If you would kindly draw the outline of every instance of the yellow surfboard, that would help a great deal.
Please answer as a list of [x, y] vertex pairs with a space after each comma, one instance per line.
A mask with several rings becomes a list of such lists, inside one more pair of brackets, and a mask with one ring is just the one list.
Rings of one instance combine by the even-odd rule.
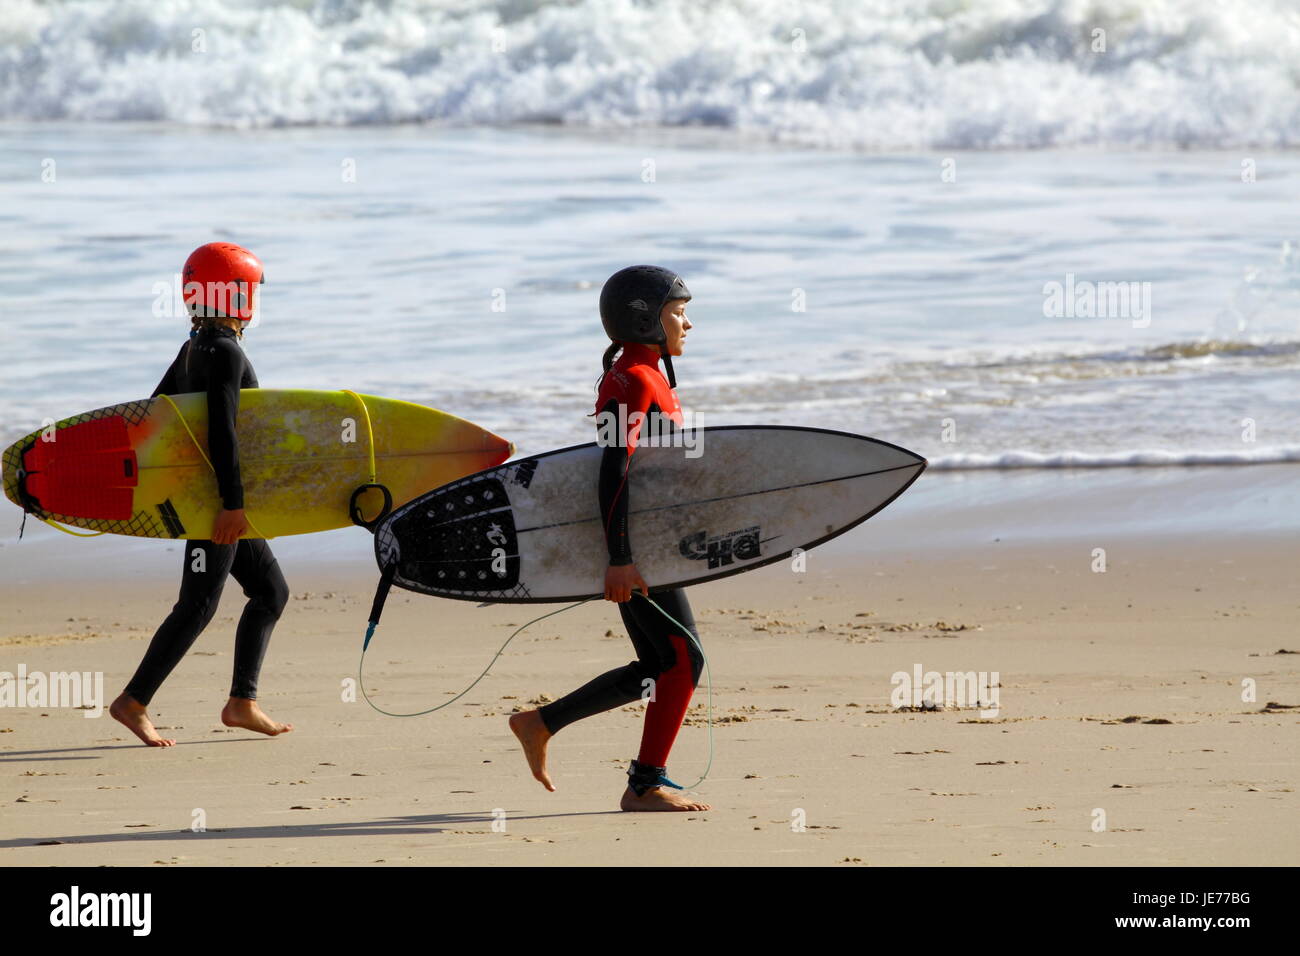
[[[236, 426], [246, 514], [252, 527], [245, 537], [272, 537], [321, 531], [349, 525], [353, 507], [363, 520], [374, 520], [383, 508], [386, 488], [395, 507], [443, 484], [504, 462], [513, 452], [513, 444], [463, 419], [418, 404], [346, 391], [243, 389]], [[207, 539], [221, 505], [215, 475], [207, 459], [207, 400], [202, 392], [127, 402], [78, 415], [24, 437], [2, 453], [5, 497], [40, 518], [93, 531], [144, 537]], [[358, 493], [368, 483], [383, 486]]]

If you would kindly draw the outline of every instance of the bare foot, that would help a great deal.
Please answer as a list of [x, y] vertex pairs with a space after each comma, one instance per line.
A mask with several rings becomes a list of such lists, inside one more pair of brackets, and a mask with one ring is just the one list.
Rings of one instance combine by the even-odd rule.
[[647, 790], [644, 795], [638, 796], [629, 786], [625, 791], [620, 802], [620, 808], [625, 811], [704, 811], [712, 809], [709, 805], [663, 787], [657, 787]]
[[161, 737], [148, 717], [147, 708], [124, 691], [112, 704], [109, 709], [110, 715], [129, 729], [146, 745], [156, 747], [169, 747], [175, 745], [175, 740]]
[[231, 697], [221, 712], [221, 721], [225, 726], [242, 728], [272, 736], [278, 735], [292, 730], [294, 725], [281, 723], [271, 720], [260, 708], [256, 700]]
[[513, 714], [509, 719], [509, 726], [520, 742], [533, 776], [544, 785], [547, 790], [552, 792], [556, 789], [546, 769], [547, 743], [552, 736], [537, 710]]

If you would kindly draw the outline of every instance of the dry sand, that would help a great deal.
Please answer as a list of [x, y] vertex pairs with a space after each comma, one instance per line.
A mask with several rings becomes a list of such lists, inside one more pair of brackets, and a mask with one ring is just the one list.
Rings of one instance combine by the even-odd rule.
[[[1107, 571], [1093, 572], [1092, 544], [1081, 538], [1012, 542], [973, 532], [960, 549], [898, 549], [917, 519], [903, 513], [858, 552], [832, 544], [809, 554], [805, 574], [780, 565], [694, 589], [692, 599], [712, 669], [716, 756], [699, 793], [714, 809], [700, 814], [625, 814], [616, 805], [641, 732], [639, 704], [574, 724], [552, 741], [550, 767], [559, 792], [549, 794], [529, 776], [505, 718], [633, 657], [613, 607], [598, 602], [539, 623], [518, 637], [487, 678], [458, 703], [432, 716], [396, 720], [344, 699], [344, 681], [354, 676], [375, 575], [365, 560], [286, 566], [293, 597], [271, 646], [262, 677], [262, 706], [297, 729], [275, 740], [220, 727], [240, 594], [229, 586], [217, 618], [153, 701], [154, 720], [180, 743], [169, 750], [140, 747], [114, 720], [70, 709], [0, 709], [0, 865], [460, 864], [1141, 865], [1300, 864], [1296, 790], [1300, 774], [1300, 586], [1293, 535], [1107, 537]], [[35, 572], [0, 605], [0, 670], [103, 671], [110, 701], [130, 676], [149, 636], [174, 599], [175, 579], [156, 560], [131, 577], [79, 574], [73, 589], [48, 569]], [[475, 677], [515, 626], [553, 607], [476, 606], [396, 592], [367, 658], [366, 688], [388, 710], [419, 710], [445, 700]], [[939, 671], [999, 672], [999, 717], [984, 720], [974, 708], [895, 712], [890, 675], [916, 667]], [[670, 776], [684, 784], [697, 779], [709, 757], [704, 707], [694, 707], [670, 760]], [[1256, 682], [1256, 700], [1242, 701], [1246, 679]]]

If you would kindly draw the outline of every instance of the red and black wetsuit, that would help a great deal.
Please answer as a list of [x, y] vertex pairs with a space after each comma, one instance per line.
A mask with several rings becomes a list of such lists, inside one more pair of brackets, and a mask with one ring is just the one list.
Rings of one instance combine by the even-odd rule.
[[[231, 697], [255, 699], [259, 671], [273, 628], [288, 600], [288, 588], [266, 540], [242, 539], [235, 545], [218, 545], [210, 540], [188, 540], [183, 550], [183, 572], [179, 598], [169, 616], [158, 629], [126, 691], [144, 706], [212, 619], [228, 574], [234, 577], [249, 598], [237, 627]], [[258, 388], [256, 376], [232, 330], [220, 326], [201, 329], [182, 348], [152, 395], [206, 392], [209, 418], [208, 454], [214, 469], [223, 507], [234, 511], [244, 506], [235, 428], [241, 388]]]
[[[636, 597], [618, 606], [639, 660], [606, 673], [559, 700], [539, 708], [542, 719], [552, 733], [577, 720], [638, 700], [653, 680], [653, 698], [648, 705], [638, 762], [649, 767], [664, 767], [703, 667], [703, 658], [693, 642], [649, 603]], [[620, 404], [628, 427], [624, 442], [604, 448], [599, 477], [599, 501], [604, 520], [610, 565], [633, 564], [632, 544], [628, 537], [629, 471], [633, 466], [632, 456], [645, 424], [632, 420], [635, 413], [661, 415], [679, 426], [683, 423], [680, 405], [659, 368], [659, 352], [643, 345], [628, 344], [601, 383], [596, 412], [620, 415]], [[694, 619], [683, 590], [656, 591], [653, 599], [672, 617], [686, 626], [699, 641]]]

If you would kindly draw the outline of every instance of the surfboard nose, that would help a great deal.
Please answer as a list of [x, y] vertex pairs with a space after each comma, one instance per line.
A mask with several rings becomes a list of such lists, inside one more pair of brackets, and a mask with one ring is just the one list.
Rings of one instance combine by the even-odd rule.
[[865, 436], [854, 436], [861, 439], [865, 443], [869, 443], [875, 448], [870, 453], [877, 456], [887, 450], [895, 454], [890, 455], [886, 451], [886, 457], [894, 457], [896, 466], [916, 466], [922, 471], [930, 464], [926, 458], [904, 447]]

